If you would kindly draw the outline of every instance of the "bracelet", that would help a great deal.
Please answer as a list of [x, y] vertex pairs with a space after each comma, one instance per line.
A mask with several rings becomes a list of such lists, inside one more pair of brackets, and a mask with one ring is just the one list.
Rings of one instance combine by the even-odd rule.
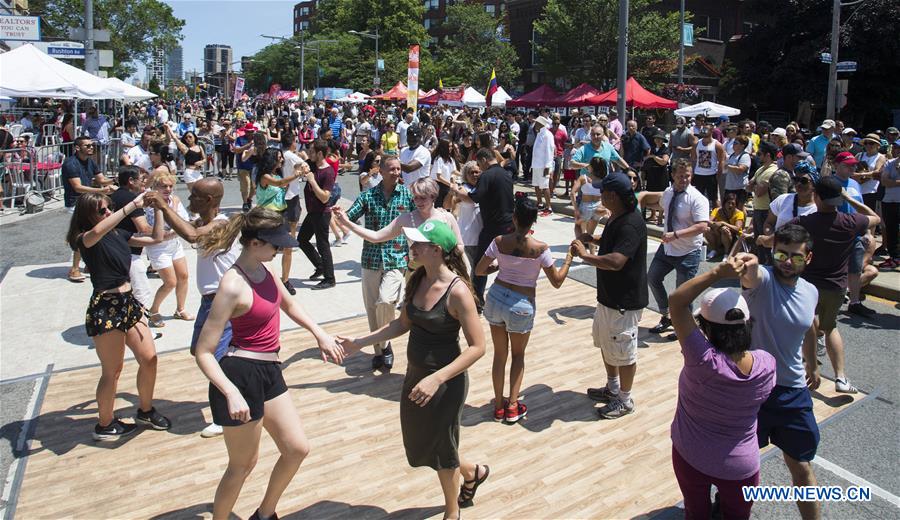
[[673, 235], [675, 239], [679, 238], [677, 233], [678, 232], [673, 230]]

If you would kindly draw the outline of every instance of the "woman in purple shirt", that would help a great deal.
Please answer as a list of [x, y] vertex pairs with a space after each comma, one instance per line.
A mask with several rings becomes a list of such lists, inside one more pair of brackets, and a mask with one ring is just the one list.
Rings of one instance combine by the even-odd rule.
[[685, 519], [707, 519], [710, 515], [710, 486], [717, 486], [723, 518], [736, 519], [749, 518], [752, 503], [743, 500], [742, 487], [758, 485], [760, 460], [756, 436], [758, 410], [773, 389], [775, 382], [775, 359], [765, 350], [751, 350], [750, 316], [747, 303], [738, 292], [723, 288], [712, 289], [701, 297], [700, 309], [695, 318], [690, 311], [690, 303], [718, 280], [739, 277], [745, 267], [741, 261], [730, 257], [710, 271], [683, 284], [670, 297], [671, 318], [684, 355], [684, 365], [679, 378], [678, 404], [671, 429], [673, 468], [684, 498]]

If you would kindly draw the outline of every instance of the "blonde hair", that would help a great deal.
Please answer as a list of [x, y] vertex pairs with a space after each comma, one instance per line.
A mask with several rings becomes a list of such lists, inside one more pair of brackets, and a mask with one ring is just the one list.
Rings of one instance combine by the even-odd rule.
[[277, 228], [284, 225], [283, 214], [261, 207], [256, 207], [246, 213], [238, 213], [232, 216], [226, 225], [216, 227], [209, 233], [200, 237], [197, 242], [203, 256], [209, 256], [230, 249], [239, 233], [241, 234], [240, 243], [245, 247], [258, 231]]
[[161, 183], [165, 182], [167, 183], [171, 183], [173, 187], [177, 182], [177, 177], [170, 173], [165, 174], [159, 174], [153, 177], [153, 188], [157, 189]]

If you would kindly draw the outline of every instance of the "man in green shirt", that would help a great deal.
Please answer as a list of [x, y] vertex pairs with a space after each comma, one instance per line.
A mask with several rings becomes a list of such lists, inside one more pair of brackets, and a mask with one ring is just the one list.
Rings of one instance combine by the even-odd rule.
[[[361, 261], [363, 299], [371, 332], [375, 331], [394, 320], [396, 306], [402, 294], [408, 259], [408, 247], [405, 235], [401, 235], [384, 243], [364, 242]], [[356, 221], [363, 215], [366, 229], [377, 231], [389, 225], [393, 220], [414, 207], [410, 190], [398, 182], [401, 174], [401, 164], [397, 157], [385, 156], [381, 163], [380, 170], [382, 180], [380, 184], [361, 193], [345, 214], [350, 221]], [[394, 356], [390, 343], [386, 345], [375, 343], [375, 355], [372, 362], [373, 369], [392, 369]]]

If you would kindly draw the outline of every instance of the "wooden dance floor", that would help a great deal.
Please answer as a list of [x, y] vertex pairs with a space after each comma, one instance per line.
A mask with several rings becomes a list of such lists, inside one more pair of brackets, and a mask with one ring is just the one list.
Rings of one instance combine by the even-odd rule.
[[[538, 320], [527, 351], [523, 397], [529, 408], [527, 420], [511, 426], [492, 421], [491, 359], [492, 347], [486, 323], [487, 353], [470, 371], [470, 387], [461, 436], [461, 456], [491, 466], [491, 478], [479, 489], [475, 506], [464, 511], [465, 518], [625, 518], [650, 516], [682, 500], [671, 466], [669, 430], [675, 408], [682, 358], [677, 343], [660, 342], [646, 331], [659, 317], [647, 309], [642, 320], [642, 341], [634, 390], [637, 413], [614, 421], [599, 420], [593, 403], [584, 395], [585, 387], [605, 384], [600, 352], [592, 347], [591, 326], [596, 290], [571, 279], [558, 291], [543, 279], [538, 285]], [[227, 461], [223, 439], [202, 439], [198, 434], [210, 419], [206, 381], [186, 350], [160, 356], [156, 406], [175, 423], [171, 432], [143, 431], [121, 443], [95, 443], [90, 436], [97, 417], [94, 393], [100, 368], [89, 368], [52, 375], [44, 398], [18, 502], [17, 514], [22, 519], [98, 518], [131, 519], [162, 518], [210, 518], [213, 493]], [[290, 332], [283, 337], [284, 374], [313, 449], [284, 495], [277, 512], [283, 519], [441, 518], [442, 498], [436, 474], [430, 468], [408, 468], [401, 441], [398, 402], [405, 366], [406, 337], [394, 342], [397, 359], [393, 373], [374, 375], [370, 369], [371, 352], [356, 355], [341, 367], [323, 363], [306, 332]], [[247, 481], [235, 509], [240, 518], [250, 517], [260, 501], [278, 450], [264, 432], [257, 467]], [[130, 420], [136, 408], [135, 362], [127, 362], [120, 380], [119, 415]], [[833, 384], [825, 381], [823, 394], [815, 394], [815, 413], [819, 422], [849, 405], [855, 399], [833, 394]], [[329, 332], [355, 336], [368, 330], [363, 317], [327, 325]]]

